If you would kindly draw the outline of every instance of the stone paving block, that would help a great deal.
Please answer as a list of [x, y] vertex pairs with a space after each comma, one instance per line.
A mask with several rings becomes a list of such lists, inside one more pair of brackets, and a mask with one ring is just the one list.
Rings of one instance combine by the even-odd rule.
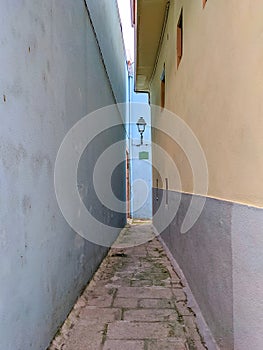
[[174, 288], [184, 288], [184, 285], [183, 285], [181, 280], [177, 281], [174, 281], [171, 277], [170, 283], [171, 281], [171, 287]]
[[144, 251], [134, 251], [132, 254], [133, 257], [138, 257], [136, 258], [140, 257], [144, 257], [146, 254], [146, 252]]
[[108, 295], [112, 295], [115, 293], [116, 289], [114, 288], [110, 288], [106, 287], [107, 283], [104, 282], [103, 284], [99, 283], [97, 283], [93, 286], [92, 287], [88, 287], [84, 292], [83, 295], [85, 298], [90, 297], [90, 298]]
[[181, 280], [179, 276], [173, 271], [172, 267], [168, 267], [167, 269], [168, 269], [171, 279], [171, 281], [173, 284], [177, 284], [181, 283]]
[[196, 318], [193, 316], [185, 316], [184, 315], [183, 320], [185, 327], [185, 331], [187, 338], [192, 340], [197, 344], [201, 343], [202, 341], [201, 337], [198, 331], [198, 329], [196, 323]]
[[106, 294], [108, 295], [96, 296], [88, 297], [87, 304], [87, 305], [92, 306], [102, 307], [102, 308], [106, 307], [110, 307], [112, 305], [113, 301], [113, 295], [110, 295]]
[[176, 302], [175, 307], [176, 305], [176, 309], [177, 309], [179, 314], [183, 316], [193, 316], [195, 315], [193, 311], [189, 308], [185, 302]]
[[148, 250], [151, 249], [155, 248], [159, 248], [162, 247], [160, 242], [158, 240], [154, 239], [150, 241], [149, 241], [147, 245]]
[[155, 322], [162, 321], [160, 322], [171, 321], [176, 321], [178, 317], [177, 312], [173, 309], [140, 309], [136, 310], [129, 310], [124, 312], [123, 319], [128, 321], [147, 322]]
[[142, 280], [132, 279], [131, 282], [131, 286], [134, 287], [141, 287], [146, 286], [148, 287], [153, 285], [153, 281], [149, 280]]
[[152, 287], [122, 287], [118, 289], [117, 294], [118, 297], [127, 297], [146, 298], [163, 298], [168, 299], [173, 297], [172, 292], [170, 288], [160, 287], [154, 286]]
[[166, 281], [166, 279], [169, 283], [170, 285], [170, 280], [171, 280], [168, 272], [166, 271], [162, 271], [160, 272], [158, 271], [144, 270], [140, 272], [135, 273], [133, 279], [135, 279], [142, 280], [140, 279], [146, 280], [150, 279], [154, 281]]
[[149, 249], [148, 250], [148, 255], [152, 257], [156, 257], [159, 258], [163, 256], [166, 256], [164, 250], [160, 247], [155, 247], [157, 248]]
[[107, 336], [108, 339], [125, 340], [129, 340], [136, 339], [140, 340], [147, 339], [160, 339], [172, 337], [173, 338], [177, 338], [182, 337], [184, 340], [184, 331], [182, 326], [178, 324], [172, 323], [164, 323], [158, 322], [154, 323], [142, 322], [116, 321], [115, 323], [111, 323], [108, 327]]
[[138, 299], [134, 298], [122, 298], [116, 297], [114, 300], [113, 306], [119, 308], [125, 308], [130, 309], [139, 307], [138, 306]]
[[169, 309], [167, 308], [175, 309], [174, 303], [172, 300], [166, 299], [142, 299], [140, 300], [139, 301], [139, 307], [142, 308], [155, 308], [164, 309], [162, 308]]
[[201, 342], [202, 341], [196, 340], [187, 339], [186, 346], [187, 350], [207, 350], [207, 347], [204, 346]]
[[99, 270], [96, 274], [93, 279], [93, 282], [105, 280], [107, 280], [113, 276], [114, 276], [114, 271], [112, 267], [107, 267], [105, 266], [100, 268], [102, 270]]
[[98, 324], [102, 323], [104, 324], [112, 322], [117, 320], [121, 320], [121, 310], [117, 308], [103, 308], [101, 307], [99, 308], [95, 306], [86, 306], [85, 308], [80, 311], [79, 318], [82, 320], [87, 320], [88, 323], [98, 323]]
[[[172, 270], [173, 269], [171, 265], [171, 263], [167, 257], [155, 257], [147, 256], [146, 261], [150, 261], [155, 264], [158, 263], [163, 265], [168, 269], [169, 266]], [[142, 257], [141, 259], [143, 259]]]
[[113, 278], [109, 281], [111, 282], [106, 285], [106, 288], [111, 288], [118, 289], [119, 287], [126, 286], [131, 286], [131, 279], [129, 278], [123, 277], [125, 278], [116, 277], [115, 279]]
[[[49, 350], [163, 350], [202, 350], [206, 349], [197, 328], [195, 315], [187, 307], [187, 297], [183, 289], [182, 282], [165, 255], [161, 244], [156, 238], [147, 243], [126, 249], [112, 248], [95, 275], [78, 301], [51, 346]], [[151, 226], [136, 225], [126, 229], [119, 242], [123, 239], [126, 246], [142, 239], [145, 232], [151, 236]]]
[[77, 310], [82, 308], [86, 306], [86, 301], [84, 297], [82, 295], [77, 301], [75, 305], [74, 304], [74, 309]]
[[91, 350], [100, 349], [102, 342], [104, 330], [105, 326], [93, 325], [88, 326], [90, 327], [83, 326], [79, 324], [76, 324], [70, 333], [69, 336], [61, 348], [61, 350]]
[[[147, 250], [145, 244], [141, 245], [138, 245], [132, 248], [131, 249], [128, 254], [129, 254], [134, 257], [145, 256], [146, 256], [147, 252]], [[127, 253], [126, 250], [125, 253]]]
[[157, 280], [153, 280], [153, 286], [158, 286], [167, 287], [171, 287], [170, 281], [166, 280], [159, 281]]
[[93, 292], [98, 289], [101, 290], [106, 288], [108, 289], [107, 285], [108, 281], [108, 279], [106, 280], [99, 280], [94, 283], [94, 281], [92, 281], [88, 287], [87, 287], [82, 296], [83, 298], [86, 295], [91, 293], [91, 292], [95, 293]]
[[186, 294], [185, 293], [182, 288], [172, 288], [172, 292], [177, 302], [182, 301], [186, 302], [187, 300]]
[[120, 279], [124, 278], [128, 279], [132, 279], [134, 275], [134, 271], [128, 272], [119, 271], [115, 272], [115, 274], [113, 278], [110, 279], [113, 280], [117, 278], [121, 278]]
[[163, 340], [159, 341], [148, 341], [148, 343], [147, 350], [188, 350], [185, 345], [185, 342], [181, 340]]
[[128, 248], [124, 248], [119, 251], [121, 251], [128, 256], [132, 256], [132, 255], [134, 251], [134, 247], [126, 247]]
[[148, 269], [151, 269], [152, 267], [152, 261], [148, 259], [146, 259], [143, 257], [139, 258], [140, 260], [140, 268], [143, 272], [144, 271]]
[[120, 272], [124, 272], [129, 274], [133, 274], [136, 273], [136, 272], [139, 267], [134, 266], [130, 266], [128, 267], [127, 267], [120, 269]]
[[145, 349], [144, 345], [144, 341], [140, 341], [122, 340], [107, 340], [104, 345], [103, 350], [143, 350]]

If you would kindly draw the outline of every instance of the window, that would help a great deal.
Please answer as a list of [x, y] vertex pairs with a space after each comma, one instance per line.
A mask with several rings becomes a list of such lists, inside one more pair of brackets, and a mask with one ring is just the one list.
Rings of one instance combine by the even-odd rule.
[[179, 65], [183, 54], [183, 12], [182, 10], [178, 21], [177, 28], [177, 69]]
[[165, 194], [166, 192], [166, 196], [165, 199], [166, 197], [165, 204], [168, 205], [168, 178], [165, 178], [166, 189]]
[[165, 67], [164, 65], [163, 71], [161, 77], [161, 104], [160, 102], [161, 108], [163, 108], [165, 107]]
[[135, 22], [136, 8], [136, 2], [137, 1], [133, 0], [131, 2], [131, 14], [132, 24], [133, 28], [135, 26]]
[[205, 7], [207, 0], [202, 0], [203, 4], [203, 9]]

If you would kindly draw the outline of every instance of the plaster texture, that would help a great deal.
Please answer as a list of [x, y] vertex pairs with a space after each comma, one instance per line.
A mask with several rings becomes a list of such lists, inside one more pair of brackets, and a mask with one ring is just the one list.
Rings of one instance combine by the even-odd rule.
[[262, 349], [263, 319], [263, 293], [262, 289], [263, 281], [263, 260], [262, 256], [263, 244], [263, 237], [262, 233], [263, 223], [263, 209], [239, 205], [233, 205], [231, 221], [232, 227], [233, 285], [233, 299], [234, 321], [234, 341], [235, 349], [239, 349], [244, 350], [250, 348], [258, 350]]
[[126, 102], [126, 91], [123, 85], [127, 78], [127, 71], [125, 57], [125, 51], [120, 20], [117, 2], [116, 0], [107, 1], [109, 0], [84, 0], [86, 2], [99, 43], [101, 52], [105, 63], [105, 68], [109, 77], [115, 98], [117, 103], [121, 103]]
[[[256, 2], [252, 7], [244, 0], [237, 2], [207, 1], [204, 7], [202, 1], [173, 0], [165, 3], [169, 4], [166, 18], [161, 8], [162, 4], [158, 3], [159, 11], [146, 0], [139, 0], [137, 8], [137, 88], [150, 92], [151, 106], [164, 104], [164, 108], [157, 113], [153, 107], [152, 120], [156, 128], [152, 133], [152, 141], [164, 149], [172, 158], [180, 176], [180, 183], [176, 171], [169, 171], [168, 157], [162, 160], [153, 150], [153, 164], [159, 163], [158, 172], [153, 168], [153, 184], [156, 197], [166, 195], [165, 178], [169, 180], [168, 205], [162, 208], [154, 223], [157, 227], [168, 221], [172, 202], [179, 202], [179, 192], [183, 192], [177, 216], [161, 235], [183, 271], [206, 320], [221, 349], [261, 349], [263, 312], [262, 305], [263, 296], [262, 263], [262, 208], [263, 198], [262, 175], [263, 170], [262, 153], [262, 97], [263, 71], [261, 61], [262, 44], [259, 40], [262, 33], [262, 2]], [[198, 140], [207, 160], [209, 180], [208, 191], [194, 189], [194, 183], [197, 179], [193, 169], [200, 164], [196, 158], [190, 163], [186, 149], [182, 149], [177, 142], [161, 132], [166, 110], [174, 113], [188, 125]], [[191, 230], [183, 236], [179, 231], [193, 192], [193, 196], [206, 196], [207, 200], [202, 214]], [[155, 212], [161, 202], [153, 199]], [[163, 24], [163, 31], [158, 30], [161, 19]], [[160, 82], [165, 71], [165, 85]], [[173, 129], [180, 137], [180, 129]]]
[[[194, 296], [211, 331], [220, 348], [225, 349], [233, 349], [234, 342], [233, 313], [233, 271], [231, 237], [231, 216], [232, 204], [211, 199], [207, 199], [203, 212], [191, 230], [184, 234], [180, 234], [180, 229], [191, 199], [191, 195], [182, 194], [180, 205], [176, 215], [174, 219], [161, 236], [175, 258], [183, 272], [188, 282]], [[168, 209], [166, 205], [158, 209], [162, 212], [158, 217], [159, 222], [153, 222], [158, 227], [162, 220], [166, 220], [166, 213]], [[173, 191], [169, 191], [169, 202], [174, 201], [180, 201], [179, 193]], [[156, 200], [157, 196], [156, 189], [153, 190], [155, 212], [160, 202]], [[158, 189], [159, 197], [165, 195], [161, 189]]]
[[[181, 202], [179, 192], [169, 191], [169, 202], [176, 201], [180, 203], [178, 211], [173, 221], [160, 235], [179, 265], [201, 310], [202, 314], [212, 333], [220, 349], [246, 349], [251, 348], [260, 350], [262, 346], [262, 321], [263, 317], [262, 290], [262, 251], [263, 247], [262, 234], [262, 209], [242, 205], [210, 198], [206, 198], [206, 204], [200, 217], [190, 231], [185, 234], [180, 234], [180, 229], [192, 196], [188, 194], [181, 194]], [[160, 189], [153, 189], [154, 207], [154, 213], [159, 209], [158, 221], [154, 221], [154, 225], [158, 228], [162, 220], [167, 220], [167, 206], [159, 207], [164, 191]]]
[[[155, 10], [157, 6], [161, 7], [166, 1], [152, 5], [146, 0], [138, 1], [139, 35], [141, 39], [137, 48], [138, 88], [141, 82], [140, 75], [144, 72], [147, 76], [146, 82], [151, 78], [149, 85], [151, 104], [161, 106], [161, 76], [165, 65], [165, 109], [173, 112], [187, 123], [198, 139], [207, 159], [209, 174], [209, 183], [208, 196], [230, 201], [262, 207], [263, 201], [262, 176], [263, 178], [262, 145], [263, 122], [262, 117], [263, 104], [262, 93], [263, 86], [262, 43], [259, 39], [262, 35], [263, 25], [260, 14], [263, 10], [263, 4], [259, 1], [250, 6], [246, 0], [240, 0], [237, 5], [230, 1], [207, 1], [204, 9], [201, 1], [171, 0], [165, 28], [157, 57], [152, 47], [160, 41], [159, 21], [164, 19], [164, 12]], [[180, 172], [183, 192], [192, 193], [193, 184], [191, 170], [182, 150], [170, 148], [168, 144], [166, 149], [172, 156]], [[183, 16], [183, 51], [179, 66], [177, 66], [177, 25], [182, 10]], [[161, 129], [163, 121], [162, 115], [158, 112], [155, 125]], [[171, 190], [180, 191], [179, 185], [173, 184], [171, 179]], [[152, 141], [159, 143], [162, 137], [157, 134]], [[250, 23], [248, 29], [246, 23]], [[207, 193], [197, 193], [203, 195]]]
[[[55, 158], [61, 142], [69, 129], [81, 118], [93, 110], [115, 103], [115, 91], [121, 91], [126, 86], [122, 76], [110, 83], [108, 75], [112, 68], [116, 69], [114, 58], [109, 61], [106, 70], [91, 22], [86, 9], [85, 2], [81, 0], [37, 1], [21, 0], [16, 2], [7, 0], [2, 7], [0, 18], [2, 24], [0, 36], [1, 49], [0, 110], [1, 119], [0, 138], [0, 221], [0, 278], [1, 282], [0, 297], [0, 348], [8, 350], [46, 349], [58, 328], [65, 319], [83, 288], [96, 269], [108, 250], [84, 240], [69, 227], [62, 215], [57, 204], [53, 183]], [[80, 166], [79, 178], [84, 184], [83, 193], [87, 193], [92, 184], [87, 182], [86, 173], [90, 172], [91, 159], [87, 159], [86, 164]], [[108, 18], [115, 10], [114, 5], [111, 11], [103, 13], [104, 23], [112, 26], [110, 31], [116, 31], [118, 37], [120, 28], [116, 18]], [[93, 147], [104, 147], [109, 140], [100, 138]], [[122, 226], [124, 218], [118, 213], [114, 219], [117, 226]], [[119, 184], [124, 175], [122, 169], [114, 181]], [[88, 202], [94, 212], [100, 208], [97, 203]], [[117, 129], [112, 136], [123, 138], [123, 132]], [[109, 55], [123, 56], [123, 51], [112, 51]], [[109, 225], [112, 219], [111, 215], [106, 215]], [[116, 236], [120, 230], [116, 227]], [[114, 68], [110, 65], [114, 61]]]

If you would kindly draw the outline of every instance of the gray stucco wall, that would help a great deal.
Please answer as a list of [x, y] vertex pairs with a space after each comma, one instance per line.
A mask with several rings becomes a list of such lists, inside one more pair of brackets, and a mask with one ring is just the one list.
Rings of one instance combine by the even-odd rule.
[[232, 210], [232, 218], [231, 216], [232, 229], [233, 292], [234, 330], [234, 348], [244, 350], [249, 349], [262, 350], [263, 328], [263, 236], [263, 212], [262, 208], [249, 207], [244, 205], [240, 205], [234, 204]]
[[180, 229], [192, 196], [188, 194], [180, 194], [172, 191], [168, 191], [168, 206], [159, 207], [165, 192], [164, 190], [154, 188], [153, 193], [153, 201], [154, 213], [160, 208], [160, 214], [155, 217], [154, 225], [158, 228], [162, 221], [166, 221], [170, 203], [175, 202], [180, 203], [176, 216], [171, 223], [160, 235], [163, 239], [182, 270], [205, 319], [220, 349], [231, 350], [262, 349], [263, 319], [263, 294], [262, 290], [263, 280], [263, 260], [262, 256], [263, 244], [262, 230], [263, 226], [263, 213], [262, 209], [211, 198], [207, 198], [201, 215], [190, 231], [185, 234], [180, 234]]
[[123, 86], [124, 81], [127, 79], [127, 68], [125, 58], [125, 52], [118, 9], [117, 0], [85, 0], [90, 14], [91, 19], [99, 41], [102, 54], [113, 90], [114, 95], [118, 103], [126, 102], [126, 90]]
[[[0, 349], [11, 350], [46, 349], [56, 331], [67, 315], [76, 299], [106, 253], [107, 249], [86, 241], [72, 231], [61, 214], [55, 196], [53, 180], [54, 163], [59, 146], [68, 130], [81, 118], [89, 112], [106, 105], [114, 103], [115, 99], [83, 0], [59, 0], [53, 1], [7, 0], [2, 4], [0, 16], [1, 22], [0, 43], [1, 47], [0, 110], [1, 121], [0, 134], [0, 253]], [[84, 184], [88, 185], [85, 173], [91, 171], [88, 162], [80, 166], [79, 175]], [[124, 215], [115, 214], [114, 225], [120, 227], [125, 223]], [[116, 91], [124, 89], [125, 82], [120, 78], [114, 87]], [[123, 132], [121, 128], [115, 131], [115, 138], [123, 139]], [[103, 148], [109, 140], [100, 138], [96, 142]], [[120, 178], [124, 177], [124, 166], [116, 178], [116, 183], [120, 184]], [[122, 55], [122, 52], [113, 52], [112, 55]], [[107, 71], [111, 71], [112, 66], [108, 65]], [[113, 218], [108, 215], [108, 223]], [[120, 30], [116, 22], [116, 31]], [[106, 12], [104, 18], [111, 14]]]
[[[172, 201], [180, 202], [179, 208], [176, 217], [161, 235], [173, 255], [181, 268], [188, 282], [194, 296], [201, 310], [204, 317], [216, 340], [222, 349], [233, 349], [233, 296], [232, 265], [231, 230], [231, 215], [232, 205], [226, 202], [222, 202], [212, 199], [207, 199], [203, 212], [191, 230], [185, 234], [180, 234], [180, 229], [191, 199], [191, 195], [182, 194], [181, 201], [178, 193], [169, 190], [168, 198], [170, 203]], [[154, 211], [155, 213], [162, 197], [165, 193], [159, 189], [159, 201], [156, 200], [157, 196], [156, 189], [153, 190], [154, 205]], [[165, 220], [167, 208], [165, 205], [161, 210], [163, 220]]]

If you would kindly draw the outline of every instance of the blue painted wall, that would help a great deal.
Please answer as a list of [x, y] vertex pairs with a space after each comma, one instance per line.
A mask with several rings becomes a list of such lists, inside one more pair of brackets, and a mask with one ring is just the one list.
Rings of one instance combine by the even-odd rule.
[[[92, 2], [94, 21], [100, 26], [92, 25], [84, 0], [23, 0], [19, 1], [7, 0], [2, 5], [0, 15], [1, 26], [0, 39], [1, 45], [0, 114], [1, 118], [0, 137], [0, 350], [44, 350], [71, 309], [75, 301], [107, 252], [107, 248], [95, 244], [83, 239], [70, 228], [61, 213], [57, 203], [54, 188], [54, 166], [57, 153], [64, 136], [75, 123], [89, 112], [118, 101], [125, 102], [125, 60], [122, 42], [117, 40], [121, 35], [115, 1], [103, 0]], [[103, 62], [97, 39], [104, 41], [100, 43], [106, 58], [105, 45], [112, 37], [96, 35], [94, 29], [115, 34], [117, 49], [107, 52], [107, 59]], [[83, 192], [89, 193], [89, 188], [92, 184], [85, 182], [86, 173], [92, 169], [88, 157], [86, 164], [82, 163], [79, 172], [79, 181], [83, 181], [84, 187]], [[125, 215], [114, 216], [114, 224], [121, 226], [125, 224]], [[124, 168], [114, 180], [116, 185], [124, 181]], [[110, 140], [97, 138], [97, 146], [103, 147]], [[106, 7], [107, 11], [94, 12], [95, 4]], [[115, 77], [116, 67], [119, 61], [123, 63], [119, 75]], [[115, 130], [114, 137], [123, 138], [123, 130]], [[88, 203], [95, 211], [101, 209], [92, 203]], [[109, 215], [108, 224], [113, 219]], [[116, 227], [116, 235], [121, 230]], [[120, 153], [126, 152], [124, 146]]]
[[[129, 132], [130, 137], [128, 143], [129, 147], [130, 161], [131, 197], [131, 218], [148, 219], [152, 218], [152, 185], [151, 144], [151, 118], [150, 107], [148, 103], [148, 94], [144, 93], [138, 93], [134, 92], [134, 78], [130, 74], [129, 79], [129, 88], [128, 86], [130, 106], [128, 116], [129, 116], [128, 125], [130, 125]], [[147, 124], [143, 137], [143, 145], [140, 145], [140, 135], [136, 123], [140, 116], [144, 118]], [[143, 155], [148, 154], [148, 159], [140, 159], [140, 154]]]

